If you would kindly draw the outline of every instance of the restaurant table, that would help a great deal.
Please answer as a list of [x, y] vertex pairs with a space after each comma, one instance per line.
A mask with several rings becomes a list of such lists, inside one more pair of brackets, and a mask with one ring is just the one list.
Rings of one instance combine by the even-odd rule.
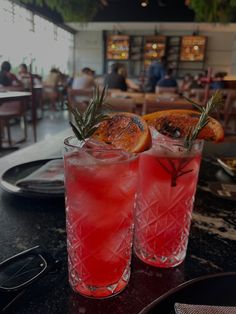
[[30, 92], [18, 91], [0, 91], [0, 101], [1, 103], [16, 100], [28, 99], [31, 95], [31, 93]]
[[[89, 299], [73, 292], [68, 284], [64, 198], [52, 199], [29, 198], [15, 195], [0, 190], [0, 261], [26, 249], [38, 245], [42, 246], [45, 250], [61, 260], [61, 268], [53, 274], [48, 274], [29, 288], [25, 292], [12, 307], [12, 313], [24, 313], [28, 314], [45, 313], [52, 313], [121, 314], [137, 314], [151, 302], [169, 290], [190, 279], [209, 274], [236, 271], [236, 214], [234, 201], [219, 198], [208, 192], [197, 190], [186, 260], [176, 268], [162, 269], [143, 264], [133, 253], [132, 262], [132, 269], [130, 281], [126, 289], [116, 296], [101, 300]], [[60, 156], [64, 138], [70, 134], [71, 130], [66, 130], [59, 134], [25, 148], [0, 159], [0, 173], [17, 164], [37, 159]], [[212, 143], [205, 143], [204, 155], [200, 172], [200, 181], [209, 179], [216, 180], [220, 173], [223, 179], [232, 183], [232, 179], [216, 163], [211, 161], [213, 156], [220, 155], [233, 155], [236, 150], [236, 143], [222, 143], [217, 145]]]
[[144, 93], [140, 92], [126, 92], [118, 91], [120, 92], [114, 91], [110, 93], [110, 96], [116, 98], [129, 98], [133, 99], [136, 104], [138, 105], [142, 105], [144, 103], [145, 95]]

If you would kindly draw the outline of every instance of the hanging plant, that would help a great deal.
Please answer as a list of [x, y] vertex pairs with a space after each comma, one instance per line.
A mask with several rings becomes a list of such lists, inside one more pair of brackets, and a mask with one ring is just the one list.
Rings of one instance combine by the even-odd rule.
[[188, 0], [187, 5], [195, 12], [195, 16], [196, 20], [201, 22], [220, 23], [227, 23], [232, 21], [232, 18], [236, 12], [236, 0]]
[[108, 0], [66, 0], [68, 1], [60, 0], [20, 0], [15, 2], [26, 4], [33, 4], [37, 6], [42, 6], [46, 5], [51, 9], [57, 11], [62, 17], [65, 22], [87, 22], [91, 21], [100, 8], [104, 7], [108, 4]]

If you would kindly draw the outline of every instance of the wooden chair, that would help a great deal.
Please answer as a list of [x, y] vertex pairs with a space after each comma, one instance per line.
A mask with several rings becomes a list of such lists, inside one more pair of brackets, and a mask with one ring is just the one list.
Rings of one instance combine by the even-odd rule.
[[143, 94], [145, 93], [137, 92], [126, 92], [118, 90], [107, 90], [110, 92], [110, 96], [113, 97], [118, 98], [116, 97], [125, 98], [130, 98], [134, 99], [139, 98], [145, 95]]
[[48, 103], [52, 110], [56, 110], [56, 105], [59, 100], [60, 97], [59, 92], [56, 86], [51, 85], [43, 84], [42, 95], [42, 99], [43, 105]]
[[107, 97], [105, 101], [105, 105], [103, 108], [104, 110], [118, 111], [123, 111], [127, 112], [136, 113], [137, 108], [135, 102], [131, 99], [119, 98]]
[[172, 101], [178, 99], [180, 99], [181, 96], [179, 94], [175, 93], [168, 93], [162, 92], [164, 93], [146, 93], [145, 96], [145, 102], [146, 100], [155, 101], [161, 101], [159, 100], [166, 101]]
[[172, 93], [170, 94], [174, 93], [178, 93], [178, 87], [162, 87], [156, 86], [155, 91], [155, 93], [159, 94], [164, 93]]
[[[206, 102], [205, 104], [206, 90], [203, 88], [194, 88], [196, 89], [191, 89], [190, 93], [189, 98], [194, 98], [198, 104], [203, 105], [201, 106], [205, 106]], [[209, 89], [208, 94], [208, 98], [210, 98], [216, 91], [217, 90]], [[222, 91], [224, 94], [223, 90]]]
[[[205, 93], [206, 93], [205, 89], [201, 88], [195, 88], [197, 89], [192, 89], [190, 92], [190, 97], [194, 97], [195, 99], [201, 103], [204, 101], [205, 97]], [[235, 90], [229, 89], [220, 89], [221, 93], [222, 91], [223, 96], [227, 97], [228, 94], [234, 91]], [[209, 97], [210, 97], [217, 91], [214, 89], [210, 89], [208, 92]]]
[[137, 114], [141, 114], [142, 109], [144, 102], [145, 94], [140, 92], [129, 92], [117, 91], [113, 91], [110, 96], [113, 98], [124, 99], [132, 99], [135, 104], [136, 104], [136, 108], [135, 111]]
[[82, 112], [84, 111], [93, 95], [93, 90], [89, 89], [74, 89], [68, 88], [67, 90], [68, 100], [69, 104], [73, 107], [79, 108]]
[[191, 103], [187, 102], [185, 99], [178, 97], [180, 98], [172, 99], [159, 99], [156, 94], [155, 96], [149, 94], [145, 96], [145, 100], [143, 105], [142, 112], [143, 115], [157, 111], [163, 110], [174, 109], [191, 109], [193, 108]]
[[234, 90], [230, 90], [227, 95], [225, 103], [223, 110], [223, 123], [225, 131], [225, 133], [228, 133], [230, 129], [230, 124], [232, 121], [232, 119], [234, 124], [233, 131], [235, 134], [236, 130], [236, 91]]
[[[10, 127], [11, 125], [11, 120], [17, 118], [23, 118], [24, 128], [24, 137], [19, 141], [17, 142], [22, 142], [26, 140], [27, 138], [27, 130], [26, 109], [26, 105], [24, 101], [12, 101], [14, 102], [3, 103], [0, 107], [0, 121], [1, 133], [3, 133], [5, 128], [7, 129], [7, 133], [8, 143], [11, 147], [13, 143], [12, 140]], [[1, 143], [2, 141], [2, 135], [1, 137]]]
[[[117, 94], [116, 93], [118, 94], [123, 93], [120, 89], [107, 89], [107, 96], [109, 96], [113, 97], [113, 94]], [[105, 87], [102, 85], [101, 88], [101, 90]]]
[[203, 88], [194, 88], [196, 89], [191, 89], [190, 92], [189, 96], [190, 98], [194, 97], [197, 101], [197, 102], [202, 104], [204, 100], [205, 96], [205, 89]]
[[[228, 125], [230, 120], [234, 115], [236, 118], [236, 111], [234, 114], [234, 108], [233, 104], [235, 103], [236, 97], [236, 91], [231, 89], [221, 89], [220, 91], [222, 92], [225, 102], [221, 109], [219, 107], [216, 111], [211, 114], [211, 116], [222, 122], [226, 132], [228, 127]], [[191, 91], [191, 98], [195, 97], [194, 98], [197, 103], [203, 106], [205, 106], [205, 89], [194, 89], [192, 90]], [[217, 91], [215, 90], [209, 90], [209, 98]], [[235, 124], [235, 131], [236, 129], [236, 122]]]

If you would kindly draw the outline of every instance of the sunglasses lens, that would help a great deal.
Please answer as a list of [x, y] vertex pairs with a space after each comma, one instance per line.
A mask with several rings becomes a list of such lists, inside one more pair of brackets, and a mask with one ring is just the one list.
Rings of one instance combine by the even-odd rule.
[[43, 271], [44, 271], [47, 266], [45, 261], [40, 255], [36, 254], [26, 254], [14, 259], [13, 259], [5, 263], [0, 266], [0, 287], [7, 289], [10, 289], [18, 287], [24, 284], [38, 276]]

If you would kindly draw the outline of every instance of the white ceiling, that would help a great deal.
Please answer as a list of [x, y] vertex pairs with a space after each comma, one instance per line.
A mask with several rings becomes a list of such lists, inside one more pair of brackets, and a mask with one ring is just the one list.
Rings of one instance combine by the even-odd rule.
[[185, 23], [167, 22], [163, 23], [147, 22], [123, 22], [119, 23], [115, 22], [116, 23], [110, 22], [103, 22], [81, 23], [76, 23], [67, 23], [67, 25], [77, 31], [90, 31], [115, 30], [123, 32], [133, 30], [151, 30], [155, 29], [159, 32], [166, 31], [179, 31], [177, 30], [194, 31], [227, 32], [236, 32], [236, 23], [226, 24], [221, 24], [199, 23]]

